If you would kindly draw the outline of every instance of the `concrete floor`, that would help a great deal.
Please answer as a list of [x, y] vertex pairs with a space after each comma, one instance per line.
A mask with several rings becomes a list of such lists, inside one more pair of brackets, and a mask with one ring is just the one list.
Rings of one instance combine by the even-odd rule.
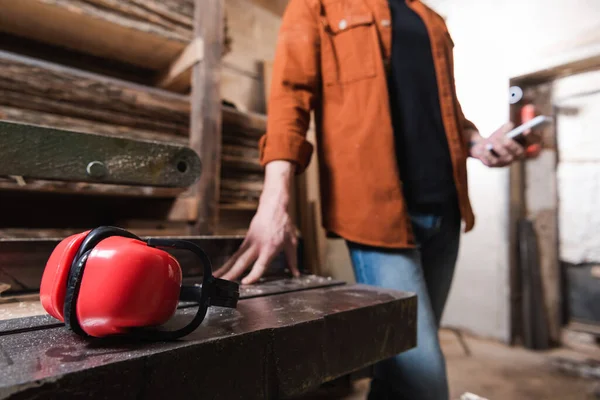
[[[468, 355], [453, 332], [445, 330], [441, 333], [442, 346], [447, 359], [451, 396], [451, 400], [459, 400], [462, 394], [469, 392], [490, 400], [584, 400], [600, 398], [594, 396], [594, 391], [600, 389], [597, 381], [566, 375], [557, 371], [550, 362], [557, 357], [566, 357], [570, 359], [584, 359], [591, 355], [562, 348], [548, 352], [533, 352], [515, 347], [509, 347], [496, 342], [463, 335], [466, 345], [472, 354]], [[362, 380], [355, 383], [354, 387], [350, 393], [331, 391], [318, 395], [306, 397], [312, 399], [365, 400], [368, 389], [369, 380]]]
[[463, 393], [470, 392], [491, 400], [527, 400], [531, 399], [564, 400], [594, 399], [593, 393], [596, 386], [595, 381], [565, 375], [557, 371], [551, 364], [552, 359], [558, 357], [581, 358], [581, 354], [565, 349], [554, 350], [546, 353], [532, 352], [521, 348], [509, 347], [499, 343], [465, 336], [465, 341], [471, 352], [470, 356], [466, 355], [457, 338], [452, 332], [443, 331], [441, 335], [442, 345], [447, 358], [451, 397], [458, 400]]

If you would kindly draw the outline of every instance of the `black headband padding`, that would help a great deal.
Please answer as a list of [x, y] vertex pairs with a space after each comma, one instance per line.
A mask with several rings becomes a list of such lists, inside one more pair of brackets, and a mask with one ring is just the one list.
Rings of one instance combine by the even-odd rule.
[[115, 236], [120, 236], [134, 239], [141, 240], [139, 237], [130, 232], [120, 228], [108, 226], [103, 226], [95, 229], [90, 232], [86, 237], [81, 244], [72, 264], [72, 268], [76, 264], [78, 259], [86, 252], [92, 249], [99, 243], [103, 240], [110, 237]]
[[[205, 317], [209, 306], [213, 305], [223, 307], [235, 308], [239, 298], [239, 283], [219, 279], [212, 276], [212, 266], [209, 258], [201, 248], [193, 243], [181, 240], [171, 239], [150, 239], [146, 242], [149, 247], [163, 247], [177, 249], [184, 249], [193, 252], [202, 264], [204, 271], [202, 285], [197, 285], [190, 287], [182, 287], [180, 294], [180, 299], [198, 302], [199, 308], [192, 321], [183, 327], [173, 331], [164, 331], [153, 328], [132, 328], [130, 334], [136, 338], [148, 340], [174, 340], [189, 334], [198, 327]], [[91, 231], [82, 242], [71, 265], [68, 278], [64, 306], [64, 312], [65, 324], [75, 333], [82, 336], [88, 336], [81, 326], [77, 317], [76, 307], [83, 275], [88, 258], [96, 245], [108, 237], [119, 236], [144, 241], [135, 235], [123, 229], [114, 227], [100, 227]]]
[[65, 297], [64, 310], [64, 314], [65, 324], [75, 333], [82, 336], [87, 336], [79, 323], [76, 312], [77, 301], [81, 285], [83, 272], [91, 250], [89, 250], [82, 255], [74, 266], [71, 271], [72, 277], [69, 281]]

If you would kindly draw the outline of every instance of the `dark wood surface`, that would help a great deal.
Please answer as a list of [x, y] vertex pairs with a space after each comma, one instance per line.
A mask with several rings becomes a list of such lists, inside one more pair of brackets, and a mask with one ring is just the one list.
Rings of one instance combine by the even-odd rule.
[[[258, 283], [251, 285], [240, 285], [240, 299], [246, 299], [258, 297], [272, 296], [284, 293], [290, 293], [301, 292], [307, 290], [344, 285], [345, 282], [325, 277], [313, 275], [303, 275], [298, 278], [285, 278], [280, 274], [277, 276], [268, 276], [261, 279]], [[40, 316], [24, 317], [0, 320], [0, 336], [4, 336], [25, 331], [37, 330], [60, 326], [61, 322], [48, 315], [38, 315]], [[201, 282], [201, 278], [191, 276], [184, 279], [184, 285], [189, 285]], [[184, 302], [180, 302], [179, 309], [195, 307], [195, 303]]]
[[220, 189], [221, 165], [222, 134], [221, 96], [220, 91], [221, 61], [223, 41], [224, 7], [222, 0], [196, 0], [194, 15], [194, 36], [203, 40], [204, 46], [204, 58], [193, 67], [192, 74], [190, 147], [198, 153], [203, 161], [204, 172], [193, 190], [193, 195], [197, 200], [198, 210], [193, 230], [194, 234], [214, 234], [217, 228], [219, 214], [218, 210]]
[[[258, 297], [240, 301], [237, 309], [212, 309], [201, 327], [183, 340], [169, 343], [144, 343], [122, 340], [83, 340], [61, 327], [3, 336], [0, 345], [0, 397], [13, 399], [56, 398], [120, 399], [125, 398], [152, 399], [180, 398], [243, 399], [270, 399], [285, 398], [303, 393], [321, 384], [414, 347], [416, 334], [416, 297], [410, 294], [363, 286], [345, 285], [265, 297]], [[186, 309], [179, 312], [176, 319], [188, 318], [195, 309]]]

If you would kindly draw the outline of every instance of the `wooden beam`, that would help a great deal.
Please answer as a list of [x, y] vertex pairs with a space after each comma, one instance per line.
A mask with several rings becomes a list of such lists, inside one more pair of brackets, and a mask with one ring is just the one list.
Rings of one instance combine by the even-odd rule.
[[181, 135], [176, 135], [169, 132], [159, 132], [151, 130], [138, 129], [127, 126], [95, 121], [87, 119], [55, 114], [41, 111], [10, 107], [0, 105], [0, 120], [4, 120], [24, 123], [64, 129], [68, 129], [86, 133], [107, 135], [158, 141], [163, 141], [181, 145], [188, 145], [188, 138]]
[[167, 70], [162, 73], [158, 80], [157, 85], [159, 87], [171, 90], [180, 91], [187, 90], [191, 77], [191, 71], [194, 65], [202, 60], [204, 56], [204, 43], [201, 37], [196, 37], [168, 67]]
[[193, 232], [197, 234], [212, 234], [217, 230], [221, 164], [221, 123], [220, 76], [223, 35], [224, 10], [222, 0], [195, 0], [194, 31], [195, 37], [202, 37], [204, 44], [204, 59], [194, 66], [192, 77], [190, 147], [199, 154], [203, 163], [203, 173], [198, 183], [194, 188], [193, 193], [198, 202], [198, 218], [193, 228]]
[[185, 47], [192, 37], [192, 14], [193, 0], [18, 0], [0, 0], [0, 30], [16, 35], [106, 58], [158, 70], [166, 67]]
[[0, 144], [3, 148], [3, 155], [0, 159], [0, 174], [5, 176], [14, 175], [30, 179], [65, 180], [63, 181], [186, 188], [191, 186], [199, 179], [202, 169], [199, 155], [187, 146], [174, 145], [163, 141], [157, 142], [97, 134], [89, 134], [71, 130], [5, 121], [0, 121]]
[[91, 73], [6, 52], [0, 51], [0, 106], [65, 116], [143, 130], [187, 136], [189, 123], [189, 101], [188, 97]]
[[[173, 143], [182, 144], [188, 140], [190, 116], [190, 97], [91, 73], [5, 52], [0, 51], [0, 119], [95, 133], [152, 140], [162, 140]], [[258, 162], [258, 140], [266, 129], [266, 116], [254, 113], [244, 113], [227, 106], [221, 106], [218, 94], [212, 94], [213, 112], [217, 109], [222, 112], [222, 124], [212, 120], [212, 129], [222, 130], [222, 135], [212, 135], [223, 156], [214, 153], [201, 160], [205, 162], [214, 156], [213, 164], [220, 158], [224, 175], [245, 179], [251, 174], [261, 174], [262, 170]], [[173, 220], [196, 221], [200, 197], [192, 196], [181, 201], [187, 205], [174, 207]], [[229, 199], [225, 195], [221, 200], [228, 204], [238, 204], [243, 201], [238, 197]], [[99, 187], [89, 186], [90, 191], [104, 192]], [[257, 198], [256, 194], [249, 197]]]
[[159, 198], [175, 198], [184, 191], [180, 188], [167, 188], [119, 185], [72, 182], [37, 180], [25, 180], [23, 185], [19, 184], [16, 180], [4, 179], [0, 179], [0, 191], [8, 190], [15, 191], [42, 192], [72, 194], [82, 194], [126, 197]]

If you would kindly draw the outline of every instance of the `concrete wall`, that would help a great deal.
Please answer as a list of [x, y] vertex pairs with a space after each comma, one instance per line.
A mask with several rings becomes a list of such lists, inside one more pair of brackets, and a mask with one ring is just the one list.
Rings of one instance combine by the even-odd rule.
[[[596, 0], [556, 0], [552, 2], [545, 0], [442, 0], [427, 2], [445, 17], [455, 43], [456, 75], [457, 89], [465, 114], [476, 123], [484, 135], [490, 134], [508, 119], [508, 87], [510, 78], [554, 66], [600, 54], [600, 2]], [[505, 341], [509, 339], [508, 199], [508, 170], [489, 170], [476, 161], [470, 161], [468, 166], [471, 197], [477, 218], [477, 226], [473, 232], [463, 236], [456, 275], [443, 323], [472, 331], [477, 334]]]

